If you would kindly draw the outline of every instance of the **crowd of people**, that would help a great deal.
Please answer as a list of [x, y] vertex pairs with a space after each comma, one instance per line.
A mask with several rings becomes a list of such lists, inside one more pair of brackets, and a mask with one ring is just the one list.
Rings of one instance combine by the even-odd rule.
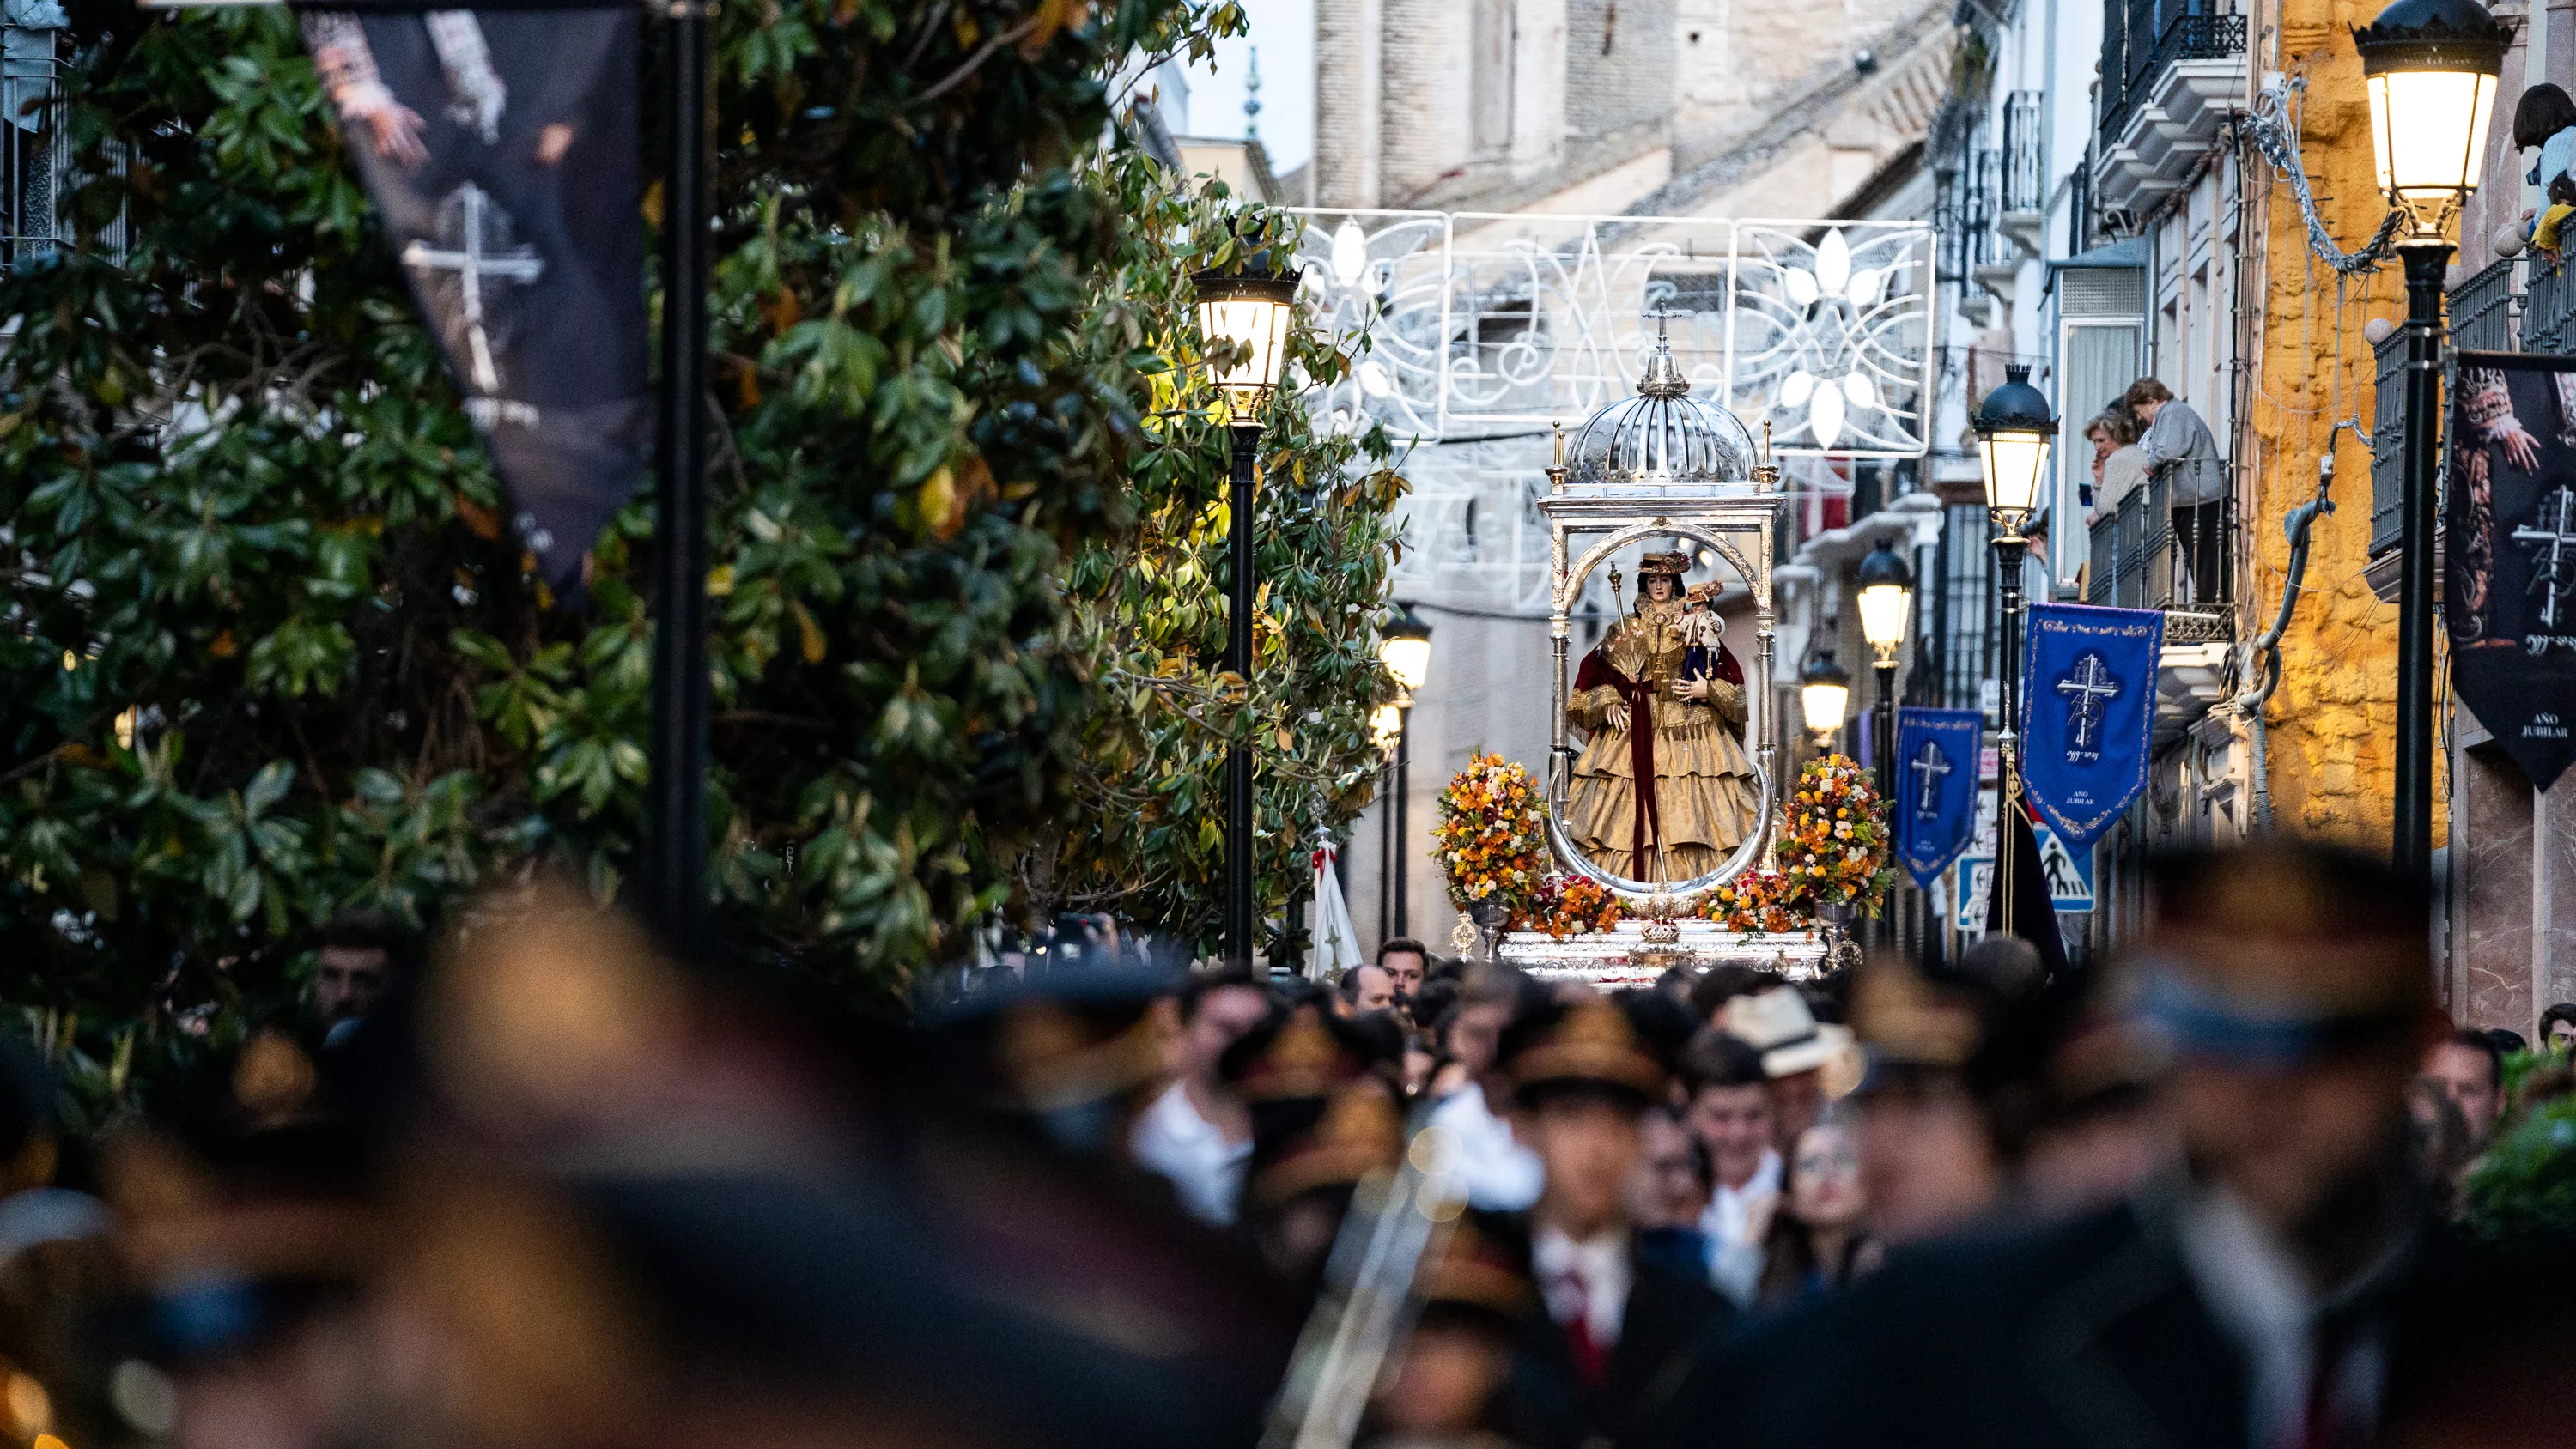
[[[1600, 1446], [2237, 1445], [2260, 1449], [2563, 1443], [2548, 1391], [2576, 1360], [2570, 1245], [2461, 1227], [2470, 1164], [2515, 1121], [2570, 1091], [2576, 1005], [2544, 1014], [2540, 1055], [2508, 1088], [2494, 1037], [2449, 1026], [2433, 999], [2421, 893], [2367, 861], [2273, 845], [2166, 865], [2149, 933], [2115, 964], [2052, 978], [2024, 943], [1991, 938], [1948, 964], [1881, 956], [1822, 980], [1727, 964], [1612, 993], [1394, 942], [1335, 981], [1175, 966], [1107, 948], [949, 986], [903, 1022], [873, 1020], [794, 982], [674, 966], [618, 919], [544, 892], [476, 905], [425, 966], [384, 922], [339, 923], [319, 950], [311, 1017], [243, 1035], [92, 1133], [68, 1128], [29, 1042], [1, 1043], [0, 1424], [37, 1449], [335, 1449], [382, 1444], [609, 1446], [715, 1436], [818, 1444]], [[1417, 1258], [1381, 1252], [1410, 1174], [1426, 1221]], [[1381, 1359], [1353, 1358], [1344, 1319], [1389, 1325]], [[1323, 1410], [1336, 1374], [1359, 1396], [1347, 1423]]]

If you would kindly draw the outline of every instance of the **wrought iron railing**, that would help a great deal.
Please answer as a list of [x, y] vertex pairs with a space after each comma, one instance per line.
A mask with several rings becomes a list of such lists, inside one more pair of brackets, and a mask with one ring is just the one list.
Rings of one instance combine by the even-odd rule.
[[2403, 328], [2396, 329], [2375, 346], [2375, 394], [2371, 475], [2372, 495], [2369, 552], [2374, 556], [2398, 545], [2401, 527], [2403, 400], [2407, 335]]
[[2163, 71], [2178, 61], [2232, 58], [2245, 54], [2248, 34], [2246, 15], [2206, 13], [2203, 0], [2109, 0], [2105, 7], [2105, 31], [2101, 77], [2099, 131], [2105, 139], [2116, 139], [2125, 127], [2135, 102], [2146, 94]]
[[57, 207], [69, 179], [69, 141], [50, 104], [55, 92], [60, 32], [56, 29], [0, 25], [0, 184], [0, 270], [54, 253], [64, 233]]
[[2570, 343], [2576, 343], [2576, 270], [2556, 261], [2544, 262], [2537, 253], [2530, 262], [2520, 324], [2520, 346], [2524, 351], [2561, 354], [2576, 350]]
[[2514, 348], [2513, 308], [2515, 263], [2509, 259], [2495, 262], [2466, 279], [2448, 293], [2448, 316], [2452, 346], [2464, 350], [2505, 351]]
[[2032, 90], [2010, 92], [2003, 105], [2000, 193], [2000, 209], [2004, 212], [2037, 212], [2045, 206], [2046, 181], [2042, 129], [2042, 93]]
[[2225, 500], [2212, 543], [2220, 556], [2203, 571], [2212, 588], [2195, 588], [2187, 550], [2177, 537], [2168, 479], [2160, 473], [2118, 501], [2091, 524], [2086, 602], [2110, 607], [2159, 609], [2167, 612], [2166, 642], [2180, 644], [2233, 638], [2233, 589], [2239, 530], [2232, 494]]

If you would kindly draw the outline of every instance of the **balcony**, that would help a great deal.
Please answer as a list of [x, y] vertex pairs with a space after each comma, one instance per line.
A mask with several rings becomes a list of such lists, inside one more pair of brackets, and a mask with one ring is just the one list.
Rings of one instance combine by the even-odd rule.
[[2225, 562], [2217, 567], [2215, 597], [2195, 598], [2175, 536], [2167, 482], [2154, 477], [2091, 526], [2086, 602], [2101, 606], [2160, 609], [2166, 615], [2164, 645], [2159, 662], [2156, 737], [2160, 743], [2174, 738], [2221, 699], [2228, 652], [2235, 635], [2234, 572], [2239, 530], [2232, 496], [2224, 509], [2216, 543]]
[[2520, 326], [2520, 346], [2523, 351], [2566, 355], [2576, 347], [2576, 302], [2576, 269], [2557, 263], [2545, 263], [2537, 252], [2531, 258]]
[[2143, 214], [2182, 183], [2217, 145], [2221, 131], [2243, 95], [2246, 78], [2247, 18], [2240, 14], [2209, 13], [2205, 0], [2134, 0], [2106, 5], [2097, 153], [2093, 183], [2096, 206]]

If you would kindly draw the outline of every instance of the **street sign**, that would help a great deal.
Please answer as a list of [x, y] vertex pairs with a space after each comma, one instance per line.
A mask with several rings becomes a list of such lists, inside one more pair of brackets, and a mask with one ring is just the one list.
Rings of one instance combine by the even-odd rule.
[[[2035, 829], [2044, 875], [2049, 885], [2052, 905], [2059, 913], [2083, 913], [2095, 909], [2091, 851], [2070, 851], [2051, 829], [2043, 825]], [[1958, 902], [1953, 924], [1962, 932], [1982, 932], [1986, 925], [1993, 868], [1992, 855], [1967, 855], [1954, 865], [1952, 898]]]
[[2052, 828], [2042, 825], [2036, 831], [2044, 877], [2048, 882], [2054, 908], [2061, 913], [2089, 912], [2094, 909], [2091, 849], [2070, 850]]
[[1986, 925], [1993, 866], [1992, 856], [1963, 856], [1954, 867], [1954, 888], [1952, 894], [1958, 904], [1954, 921], [1955, 929], [1964, 932], [1982, 932]]

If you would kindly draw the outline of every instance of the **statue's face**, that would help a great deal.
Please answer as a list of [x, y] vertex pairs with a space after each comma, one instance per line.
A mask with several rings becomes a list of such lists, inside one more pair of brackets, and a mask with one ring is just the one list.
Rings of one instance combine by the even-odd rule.
[[1666, 602], [1674, 598], [1679, 590], [1678, 582], [1669, 575], [1659, 574], [1649, 574], [1642, 581], [1645, 597], [1653, 602]]

